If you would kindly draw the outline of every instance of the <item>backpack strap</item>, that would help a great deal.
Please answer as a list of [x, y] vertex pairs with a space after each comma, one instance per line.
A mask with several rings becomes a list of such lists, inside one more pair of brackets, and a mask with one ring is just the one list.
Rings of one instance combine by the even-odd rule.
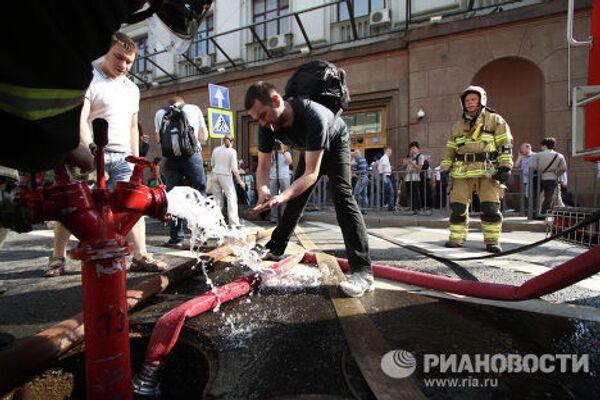
[[542, 174], [548, 171], [549, 169], [557, 158], [559, 154], [560, 153], [556, 153], [551, 161], [545, 168], [542, 172]]

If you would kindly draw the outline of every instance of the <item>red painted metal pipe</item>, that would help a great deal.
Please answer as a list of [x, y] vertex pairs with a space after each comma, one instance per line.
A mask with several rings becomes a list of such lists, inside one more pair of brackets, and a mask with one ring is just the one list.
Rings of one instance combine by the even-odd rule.
[[87, 399], [104, 399], [131, 398], [131, 384], [130, 351], [128, 315], [127, 311], [126, 262], [125, 255], [129, 252], [125, 246], [120, 248], [102, 248], [100, 253], [113, 253], [110, 258], [95, 259], [94, 254], [99, 253], [91, 249], [86, 250], [77, 249], [77, 254], [71, 253], [72, 257], [82, 259], [82, 280], [84, 304], [86, 383]]
[[[144, 168], [153, 166], [152, 162], [140, 158], [128, 157], [127, 160], [136, 164], [131, 181], [118, 183], [111, 200], [111, 194], [105, 186], [104, 170], [98, 167], [98, 188], [93, 191], [80, 182], [71, 182], [64, 166], [56, 168], [57, 183], [47, 188], [32, 187], [21, 192], [15, 198], [15, 204], [27, 209], [31, 224], [48, 220], [58, 220], [80, 240], [79, 247], [71, 252], [72, 258], [82, 260], [84, 314], [86, 351], [85, 359], [86, 369], [86, 398], [93, 400], [116, 399], [123, 400], [132, 399], [130, 360], [129, 333], [127, 310], [126, 265], [125, 258], [131, 247], [125, 240], [126, 235], [143, 214], [166, 219], [166, 192], [164, 187], [150, 188], [141, 184], [141, 176]], [[94, 120], [94, 135], [104, 141], [109, 126], [105, 121]], [[97, 157], [98, 166], [102, 166], [103, 148], [99, 143]]]
[[[520, 301], [535, 298], [560, 290], [597, 273], [600, 269], [600, 247], [596, 247], [550, 270], [531, 279], [519, 286], [454, 279], [420, 272], [407, 270], [396, 267], [380, 264], [372, 264], [374, 276], [401, 282], [430, 289], [485, 299], [508, 301]], [[316, 263], [316, 257], [314, 253], [307, 252], [301, 262]], [[342, 270], [349, 271], [350, 267], [347, 260], [339, 258], [337, 260]]]
[[[221, 304], [242, 296], [259, 286], [263, 278], [256, 273], [249, 276], [236, 280], [197, 297], [182, 304], [161, 317], [155, 325], [144, 359], [144, 364], [134, 380], [134, 393], [142, 395], [155, 395], [158, 391], [158, 375], [168, 355], [177, 342], [181, 330], [186, 319], [193, 317], [216, 307]], [[302, 252], [286, 258], [272, 265], [272, 269], [277, 272], [284, 273], [300, 262], [304, 256]]]
[[[591, 29], [592, 45], [589, 52], [588, 75], [588, 85], [593, 86], [600, 85], [600, 1], [594, 0], [592, 6]], [[586, 132], [585, 137], [585, 149], [592, 150], [590, 149], [600, 148], [600, 101], [598, 100], [587, 105], [585, 127]], [[584, 159], [591, 161], [600, 161], [600, 156], [589, 156]]]

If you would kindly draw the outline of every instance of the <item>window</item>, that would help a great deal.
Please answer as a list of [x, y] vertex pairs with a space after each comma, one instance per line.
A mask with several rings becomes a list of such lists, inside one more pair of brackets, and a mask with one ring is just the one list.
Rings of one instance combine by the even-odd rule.
[[214, 45], [211, 40], [206, 39], [214, 34], [214, 20], [212, 14], [202, 20], [197, 33], [195, 39], [190, 46], [188, 51], [188, 55], [190, 58], [194, 58], [206, 55], [215, 54], [215, 49]]
[[145, 57], [148, 55], [148, 51], [147, 38], [143, 38], [136, 41], [136, 45], [138, 49], [138, 52], [134, 61], [134, 64], [132, 69], [134, 73], [142, 73], [150, 70], [150, 64]]
[[378, 133], [382, 132], [382, 114], [381, 110], [371, 110], [367, 111], [349, 112], [346, 114], [341, 115], [348, 127], [350, 134], [361, 134]]
[[279, 16], [289, 15], [289, 0], [254, 0], [253, 5], [253, 21], [257, 35], [262, 39], [275, 35], [289, 33], [290, 31], [290, 21], [289, 17], [275, 20], [267, 22], [263, 22]]
[[[353, 0], [354, 12], [354, 17], [368, 16], [372, 12], [381, 9], [385, 8], [385, 0]], [[349, 11], [347, 5], [347, 1], [342, 3], [338, 4], [338, 21], [342, 21], [350, 19]]]

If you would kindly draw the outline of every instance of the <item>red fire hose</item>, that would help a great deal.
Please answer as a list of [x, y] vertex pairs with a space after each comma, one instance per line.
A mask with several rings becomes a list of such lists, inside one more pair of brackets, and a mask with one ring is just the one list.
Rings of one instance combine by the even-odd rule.
[[[382, 264], [372, 264], [373, 272], [375, 276], [435, 290], [470, 296], [479, 298], [506, 301], [518, 301], [536, 298], [560, 290], [586, 278], [600, 271], [600, 247], [596, 247], [542, 274], [531, 279], [519, 286], [454, 279], [420, 272], [407, 270]], [[316, 263], [316, 255], [311, 252], [306, 252], [302, 261], [308, 263]], [[342, 270], [349, 271], [350, 267], [347, 260], [338, 258], [338, 262]]]
[[[253, 274], [219, 287], [214, 290], [199, 296], [180, 305], [161, 317], [155, 325], [144, 359], [144, 363], [139, 374], [133, 380], [134, 393], [145, 396], [158, 394], [158, 377], [160, 369], [164, 366], [165, 359], [177, 342], [180, 332], [186, 319], [193, 317], [216, 307], [221, 304], [242, 296], [248, 293], [259, 285], [263, 278], [258, 274]], [[272, 265], [274, 271], [284, 273], [299, 263], [305, 255], [301, 252], [284, 259]]]

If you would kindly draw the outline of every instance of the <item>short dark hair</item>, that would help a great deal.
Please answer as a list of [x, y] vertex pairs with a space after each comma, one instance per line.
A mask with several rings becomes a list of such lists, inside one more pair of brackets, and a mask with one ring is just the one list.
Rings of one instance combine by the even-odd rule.
[[245, 109], [248, 110], [253, 106], [256, 100], [259, 101], [265, 105], [272, 106], [273, 104], [271, 97], [273, 91], [277, 91], [276, 90], [275, 86], [267, 82], [262, 81], [258, 81], [250, 86], [247, 90], [245, 98]]
[[419, 143], [416, 141], [412, 141], [414, 142], [409, 143], [408, 148], [410, 149], [412, 147], [420, 148]]
[[543, 139], [540, 144], [547, 147], [549, 149], [554, 149], [556, 144], [556, 139], [553, 137], [547, 137]]

